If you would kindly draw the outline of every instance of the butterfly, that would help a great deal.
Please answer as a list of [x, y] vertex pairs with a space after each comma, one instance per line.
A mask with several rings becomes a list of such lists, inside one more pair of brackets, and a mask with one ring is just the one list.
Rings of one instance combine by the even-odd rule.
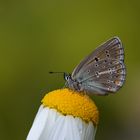
[[64, 77], [66, 81], [65, 85], [70, 89], [80, 92], [84, 92], [90, 94], [90, 95], [94, 94], [99, 95], [107, 95], [111, 93], [114, 93], [120, 89], [123, 85], [125, 80], [126, 74], [126, 70], [124, 62], [124, 48], [123, 48], [121, 40], [117, 37], [113, 37], [102, 44], [98, 47], [80, 62], [75, 68], [71, 74], [64, 73]]

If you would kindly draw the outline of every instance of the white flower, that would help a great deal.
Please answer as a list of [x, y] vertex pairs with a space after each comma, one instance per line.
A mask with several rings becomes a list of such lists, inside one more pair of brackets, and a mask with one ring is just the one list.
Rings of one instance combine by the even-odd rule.
[[[68, 113], [67, 113], [62, 109], [64, 106], [62, 104], [68, 104], [68, 101], [65, 100], [67, 99], [62, 100], [63, 96], [60, 100], [61, 100], [61, 104], [56, 106], [57, 103], [52, 99], [56, 98], [56, 90], [54, 96], [54, 91], [52, 95], [51, 93], [51, 98], [52, 100], [50, 102], [50, 96], [49, 98], [48, 93], [45, 98], [47, 98], [43, 103], [40, 107], [29, 133], [26, 140], [94, 140], [95, 135], [96, 131], [96, 124], [94, 124], [91, 120], [86, 122], [85, 120], [77, 115], [77, 117], [73, 112], [72, 115], [69, 115], [71, 110], [71, 109], [68, 108], [66, 109]], [[57, 90], [57, 93], [61, 93], [61, 97], [62, 95], [64, 90], [63, 88], [63, 92], [61, 89], [61, 92]], [[52, 108], [51, 102], [56, 108], [57, 109]], [[71, 94], [71, 92], [66, 92], [67, 88], [65, 91], [65, 93]], [[45, 103], [47, 103], [50, 105], [46, 106], [45, 107]], [[68, 98], [68, 99], [69, 100], [71, 97]], [[70, 105], [66, 106], [68, 107]], [[77, 110], [77, 108], [74, 109]], [[96, 108], [95, 111], [97, 111]], [[82, 112], [85, 113], [85, 112], [86, 111]], [[60, 106], [62, 105], [63, 107]]]

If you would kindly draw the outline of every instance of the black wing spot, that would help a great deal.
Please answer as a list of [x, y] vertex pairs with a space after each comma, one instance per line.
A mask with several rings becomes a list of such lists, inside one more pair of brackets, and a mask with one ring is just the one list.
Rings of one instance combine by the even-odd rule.
[[95, 61], [98, 61], [98, 59], [99, 58], [95, 57]]
[[98, 64], [95, 64], [96, 67], [98, 67]]
[[89, 73], [90, 73], [90, 70], [86, 71]]
[[107, 83], [110, 83], [110, 80], [107, 80]]
[[107, 60], [104, 60], [105, 63], [107, 63]]
[[110, 57], [110, 55], [108, 54], [105, 56]]
[[104, 52], [107, 54], [110, 52], [107, 50]]

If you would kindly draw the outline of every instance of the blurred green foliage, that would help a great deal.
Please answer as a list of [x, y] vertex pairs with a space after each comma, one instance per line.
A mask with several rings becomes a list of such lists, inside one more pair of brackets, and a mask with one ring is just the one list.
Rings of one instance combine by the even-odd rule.
[[140, 24], [140, 2], [137, 0], [129, 1], [125, 0], [95, 1], [91, 0], [85, 1], [43, 0], [39, 1], [25, 0], [16, 1], [18, 0], [1, 0], [0, 3], [0, 140], [7, 140], [12, 139], [14, 140], [25, 139], [27, 135], [40, 104], [40, 102], [45, 93], [55, 89], [63, 87], [64, 83], [63, 76], [59, 75], [49, 75], [48, 71], [62, 71], [71, 72], [75, 66], [79, 63], [79, 61], [93, 50], [101, 43], [105, 41], [111, 37], [116, 35], [120, 37], [125, 47], [125, 61], [127, 68], [127, 76], [125, 86], [116, 94], [111, 96], [101, 97], [93, 97], [100, 111], [100, 121], [96, 137], [96, 140], [139, 140], [140, 138], [140, 93], [139, 95], [140, 89], [140, 48], [139, 44]]

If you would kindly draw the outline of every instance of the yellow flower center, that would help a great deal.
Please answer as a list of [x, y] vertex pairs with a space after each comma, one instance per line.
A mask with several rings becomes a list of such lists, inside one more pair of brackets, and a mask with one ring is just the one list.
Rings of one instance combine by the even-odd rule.
[[96, 125], [98, 124], [99, 114], [98, 110], [95, 104], [87, 95], [79, 93], [80, 92], [69, 90], [71, 89], [64, 88], [66, 89], [53, 90], [55, 91], [50, 92], [47, 94], [45, 96], [42, 100], [42, 104], [45, 106], [56, 109], [58, 111], [65, 115], [71, 115], [75, 117], [79, 117], [83, 119], [83, 120], [87, 122], [91, 121]]

